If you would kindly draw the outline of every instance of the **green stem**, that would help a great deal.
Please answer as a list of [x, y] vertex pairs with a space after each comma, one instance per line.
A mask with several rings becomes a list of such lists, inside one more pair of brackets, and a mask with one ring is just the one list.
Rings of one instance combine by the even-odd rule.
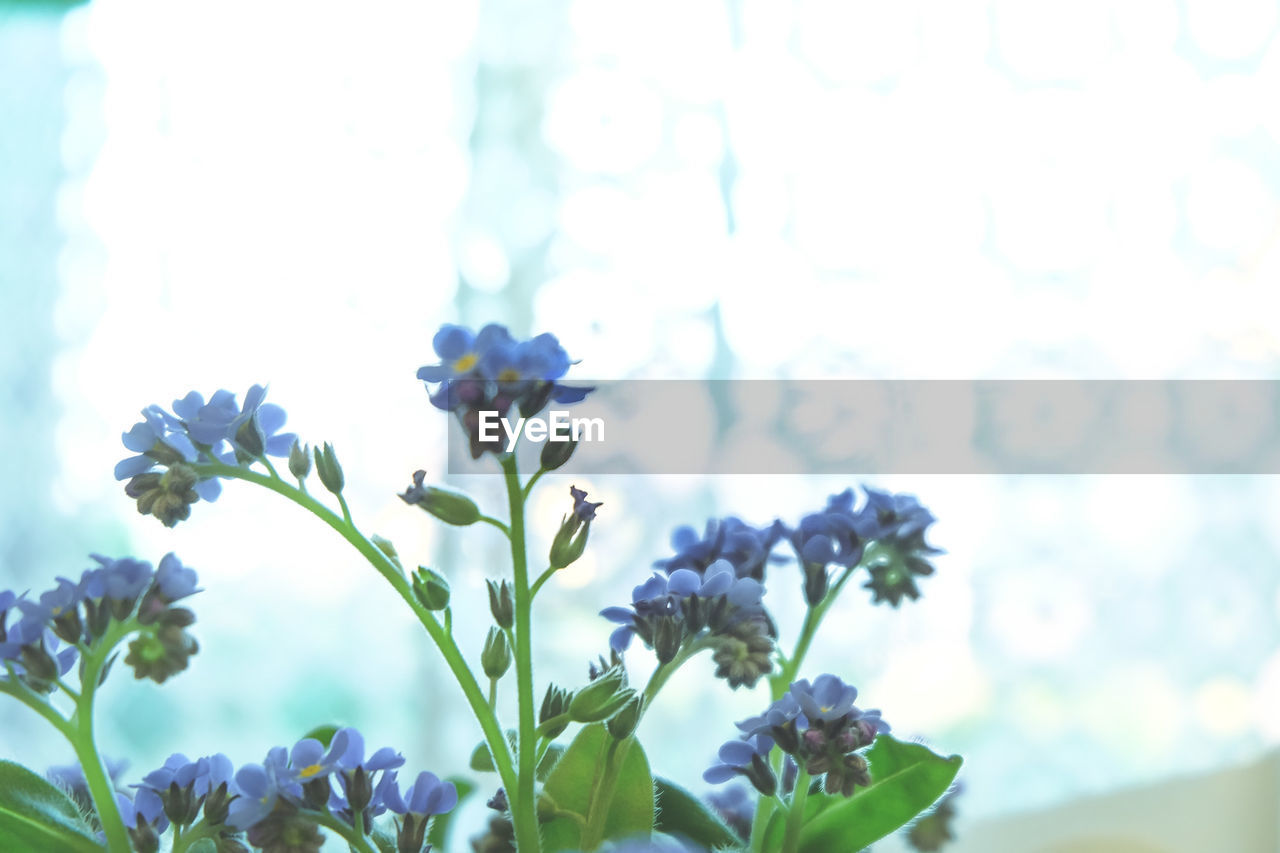
[[582, 849], [588, 853], [596, 849], [603, 840], [605, 822], [609, 813], [619, 773], [627, 752], [634, 738], [630, 737], [620, 741], [611, 738], [604, 757], [604, 769], [598, 785], [594, 787], [586, 821], [581, 837]]
[[356, 830], [328, 812], [300, 809], [299, 813], [318, 824], [334, 832], [347, 841], [353, 851], [359, 851], [359, 853], [377, 853], [364, 834]]
[[521, 485], [514, 454], [507, 454], [501, 461], [507, 490], [510, 516], [509, 527], [514, 580], [515, 656], [518, 698], [517, 795], [511, 806], [517, 849], [522, 853], [537, 853], [540, 849], [540, 836], [536, 816], [535, 787], [536, 755], [536, 723], [533, 688], [531, 623], [532, 594], [529, 583], [524, 511], [525, 493]]
[[553, 567], [549, 567], [538, 577], [531, 588], [530, 595], [531, 601], [540, 589], [554, 574], [558, 570]]
[[514, 790], [517, 778], [509, 746], [496, 716], [488, 707], [486, 698], [451, 635], [417, 599], [409, 582], [391, 560], [348, 521], [341, 518], [328, 507], [310, 495], [284, 482], [252, 470], [222, 463], [207, 463], [194, 466], [198, 474], [244, 480], [267, 488], [289, 499], [318, 517], [345, 538], [389, 583], [412, 610], [440, 651], [480, 725], [498, 771], [507, 790]]
[[116, 804], [115, 793], [97, 748], [93, 726], [93, 709], [96, 694], [106, 662], [117, 645], [127, 636], [141, 627], [134, 617], [120, 622], [112, 621], [105, 634], [89, 649], [89, 654], [82, 658], [80, 671], [81, 693], [76, 702], [76, 708], [70, 720], [68, 737], [84, 774], [91, 797], [111, 853], [129, 853], [132, 849], [128, 833]]
[[783, 853], [797, 853], [800, 834], [804, 821], [804, 809], [810, 782], [810, 777], [807, 771], [801, 766], [796, 781], [796, 785], [787, 816], [783, 848]]
[[528, 482], [524, 485], [522, 493], [523, 497], [526, 501], [530, 495], [534, 486], [547, 470], [540, 467], [530, 478]]
[[509, 537], [510, 535], [510, 530], [507, 525], [500, 520], [486, 515], [480, 515], [478, 521], [489, 524], [497, 528], [505, 535]]
[[710, 637], [697, 640], [683, 648], [668, 664], [659, 664], [651, 675], [643, 693], [644, 702], [641, 711], [642, 715], [647, 711], [656, 696], [672, 675], [687, 661], [700, 652], [710, 648], [714, 645]]

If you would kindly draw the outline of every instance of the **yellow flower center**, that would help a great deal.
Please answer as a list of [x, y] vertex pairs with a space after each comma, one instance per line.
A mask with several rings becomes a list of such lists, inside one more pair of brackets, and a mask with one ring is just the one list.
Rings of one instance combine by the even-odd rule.
[[318, 764], [313, 764], [303, 768], [299, 772], [300, 777], [304, 778], [309, 778], [323, 771], [323, 767]]
[[516, 381], [520, 379], [520, 374], [518, 370], [509, 367], [508, 369], [501, 371], [498, 377], [499, 381], [508, 382]]
[[458, 373], [464, 373], [472, 369], [478, 361], [478, 355], [473, 352], [466, 354], [454, 362], [453, 370]]

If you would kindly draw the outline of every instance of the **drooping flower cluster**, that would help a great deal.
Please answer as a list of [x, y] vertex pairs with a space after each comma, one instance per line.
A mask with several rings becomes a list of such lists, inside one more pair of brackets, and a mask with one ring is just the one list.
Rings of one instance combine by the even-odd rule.
[[592, 388], [568, 386], [559, 382], [572, 362], [554, 334], [545, 333], [528, 340], [516, 340], [505, 326], [490, 323], [476, 332], [462, 326], [446, 324], [433, 337], [433, 347], [441, 363], [419, 368], [417, 378], [437, 387], [429, 393], [431, 401], [437, 408], [454, 413], [469, 437], [471, 455], [477, 459], [485, 452], [502, 453], [505, 447], [505, 437], [500, 435], [493, 441], [481, 441], [479, 426], [480, 412], [496, 412], [503, 418], [514, 407], [523, 418], [539, 413], [548, 403], [573, 404], [585, 398]]
[[[771, 668], [773, 628], [761, 605], [764, 588], [756, 579], [738, 576], [729, 560], [721, 559], [714, 562], [701, 573], [689, 568], [676, 569], [668, 576], [658, 573], [634, 589], [631, 607], [607, 607], [600, 615], [622, 626], [613, 632], [610, 641], [612, 649], [619, 653], [625, 651], [634, 636], [639, 636], [646, 646], [654, 649], [660, 662], [669, 663], [689, 644], [705, 637], [717, 645], [716, 660], [721, 666], [717, 673], [733, 686], [752, 685]], [[727, 645], [732, 653], [722, 660], [719, 650]], [[763, 641], [747, 647], [755, 638]]]
[[[78, 645], [91, 646], [106, 634], [112, 623], [136, 617], [139, 629], [124, 660], [139, 678], [149, 678], [159, 683], [184, 669], [199, 647], [185, 629], [196, 621], [191, 610], [172, 605], [198, 591], [196, 572], [183, 566], [172, 553], [166, 555], [154, 571], [150, 563], [132, 558], [112, 559], [93, 554], [98, 567], [84, 571], [78, 582], [60, 577], [55, 587], [34, 599], [0, 590], [0, 663], [34, 689], [49, 693], [76, 663]], [[8, 624], [11, 609], [22, 614], [13, 624]]]
[[331, 817], [367, 835], [373, 832], [375, 819], [389, 810], [399, 816], [397, 850], [412, 853], [423, 850], [429, 818], [451, 811], [458, 802], [456, 787], [427, 772], [420, 773], [402, 794], [395, 771], [405, 763], [401, 755], [388, 747], [377, 750], [366, 758], [364, 739], [356, 729], [338, 729], [327, 747], [315, 738], [303, 738], [291, 748], [273, 747], [261, 764], [247, 764], [234, 773], [231, 761], [221, 754], [193, 760], [176, 753], [135, 787], [135, 796], [118, 795], [118, 803], [136, 850], [154, 853], [159, 847], [159, 838], [171, 824], [184, 830], [199, 823], [201, 832], [216, 841], [219, 850], [246, 850], [239, 837], [269, 853], [295, 853], [318, 850], [325, 840], [320, 830], [321, 821]]
[[854, 704], [858, 691], [832, 674], [823, 674], [811, 683], [806, 679], [792, 683], [788, 692], [761, 715], [736, 723], [743, 734], [739, 739], [727, 742], [720, 750], [720, 762], [703, 773], [707, 782], [720, 783], [741, 775], [768, 797], [776, 790], [776, 781], [767, 758], [775, 745], [813, 777], [825, 777], [824, 786], [827, 793], [851, 797], [856, 787], [870, 785], [867, 761], [857, 752], [873, 743], [876, 735], [890, 731], [878, 710], [860, 710]]
[[904, 597], [915, 599], [920, 595], [914, 577], [930, 575], [935, 570], [927, 558], [943, 552], [925, 543], [924, 536], [934, 517], [913, 495], [891, 493], [862, 486], [868, 498], [863, 506], [855, 511], [855, 494], [851, 488], [830, 497], [825, 510], [804, 516], [798, 525], [788, 530], [788, 535], [802, 568], [805, 597], [810, 606], [815, 606], [825, 598], [830, 587], [832, 566], [852, 569], [862, 563], [871, 577], [864, 587], [873, 591], [873, 603], [887, 602], [896, 607]]
[[174, 402], [172, 413], [154, 404], [141, 411], [144, 419], [122, 435], [125, 447], [136, 453], [115, 465], [116, 480], [128, 480], [125, 493], [136, 500], [139, 513], [153, 515], [169, 528], [190, 516], [190, 506], [200, 499], [213, 502], [222, 490], [217, 477], [201, 476], [192, 465], [203, 463], [246, 464], [265, 454], [286, 458], [297, 437], [291, 433], [279, 433], [287, 418], [283, 408], [264, 402], [266, 387], [254, 384], [246, 394], [243, 406], [237, 404], [234, 393], [220, 389], [206, 403], [202, 395], [194, 391]]
[[861, 514], [862, 535], [865, 539], [874, 541], [873, 552], [867, 562], [871, 577], [864, 587], [873, 591], [873, 602], [887, 601], [896, 608], [903, 598], [918, 599], [920, 594], [915, 578], [932, 575], [935, 570], [929, 558], [945, 552], [924, 542], [927, 529], [936, 519], [928, 509], [922, 506], [914, 495], [889, 493], [864, 486], [868, 499]]

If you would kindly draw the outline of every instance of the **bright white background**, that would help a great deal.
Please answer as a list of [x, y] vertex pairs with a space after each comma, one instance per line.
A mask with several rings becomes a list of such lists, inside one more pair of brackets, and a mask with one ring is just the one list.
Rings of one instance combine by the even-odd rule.
[[[101, 1], [66, 14], [51, 52], [31, 58], [56, 65], [65, 114], [55, 182], [57, 290], [48, 315], [55, 461], [30, 488], [48, 491], [54, 520], [94, 519], [124, 549], [154, 560], [170, 549], [201, 571], [207, 591], [194, 601], [203, 650], [190, 671], [161, 689], [114, 679], [102, 740], [145, 772], [171, 751], [226, 751], [240, 764], [317, 723], [339, 718], [405, 750], [413, 767], [460, 770], [477, 734], [420, 632], [371, 572], [314, 521], [270, 496], [236, 484], [172, 532], [136, 515], [109, 472], [142, 405], [264, 381], [307, 440], [335, 442], [347, 471], [351, 505], [366, 529], [394, 538], [406, 560], [444, 567], [467, 623], [485, 620], [482, 577], [505, 571], [500, 543], [482, 530], [443, 534], [393, 496], [416, 467], [442, 470], [444, 426], [413, 377], [440, 322], [509, 322], [518, 333], [555, 332], [587, 377], [1274, 378], [1280, 356], [1280, 47], [1274, 1], [898, 2], [201, 3]], [[811, 666], [843, 674], [904, 733], [967, 756], [965, 816], [1010, 812], [1151, 778], [1242, 761], [1280, 740], [1280, 489], [1269, 478], [882, 479], [879, 484], [916, 491], [941, 519], [931, 539], [949, 551], [917, 605], [873, 611], [856, 590], [828, 625]], [[588, 558], [553, 584], [540, 604], [542, 673], [575, 682], [608, 635], [595, 610], [627, 598], [676, 525], [720, 513], [794, 520], [847, 482], [814, 478], [625, 480], [584, 482], [604, 504]], [[736, 720], [762, 707], [764, 694], [728, 693], [702, 660], [684, 671], [645, 725], [655, 768], [694, 781]], [[30, 720], [0, 708], [3, 753], [39, 764], [67, 758]], [[783, 629], [799, 624], [798, 580], [784, 567], [769, 579]], [[566, 483], [551, 481], [532, 513], [546, 536], [567, 505]], [[15, 586], [80, 567], [14, 568]], [[499, 509], [495, 481], [460, 482]]]

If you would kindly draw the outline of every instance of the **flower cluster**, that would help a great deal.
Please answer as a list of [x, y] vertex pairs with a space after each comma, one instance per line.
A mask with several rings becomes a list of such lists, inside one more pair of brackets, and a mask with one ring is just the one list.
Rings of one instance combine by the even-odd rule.
[[[172, 605], [198, 591], [196, 572], [183, 566], [171, 552], [154, 571], [150, 563], [128, 557], [115, 560], [93, 554], [98, 567], [84, 571], [78, 582], [60, 577], [56, 586], [33, 599], [6, 590], [0, 592], [0, 665], [37, 691], [52, 692], [58, 680], [72, 669], [78, 656], [77, 648], [93, 646], [114, 624], [135, 618], [137, 634], [125, 659], [138, 678], [150, 678], [158, 683], [185, 669], [199, 647], [185, 629], [196, 621], [191, 610]], [[20, 617], [10, 625], [9, 611], [19, 612]]]
[[572, 404], [585, 398], [592, 388], [568, 386], [559, 382], [572, 362], [554, 334], [545, 333], [528, 340], [517, 341], [505, 326], [490, 323], [474, 333], [466, 327], [446, 324], [433, 337], [433, 348], [441, 360], [439, 364], [424, 366], [417, 371], [417, 378], [437, 387], [430, 394], [431, 401], [437, 408], [454, 413], [469, 435], [472, 458], [479, 458], [485, 451], [501, 453], [505, 444], [501, 436], [493, 441], [481, 441], [479, 433], [479, 412], [497, 412], [504, 418], [514, 405], [522, 417], [529, 417], [541, 411], [549, 402]]
[[851, 570], [861, 564], [867, 567], [871, 579], [863, 586], [873, 591], [873, 603], [887, 602], [896, 607], [904, 597], [917, 599], [920, 594], [914, 577], [930, 575], [935, 570], [927, 558], [943, 552], [925, 543], [924, 536], [934, 517], [913, 495], [891, 493], [863, 486], [868, 501], [855, 511], [855, 493], [851, 488], [830, 497], [824, 510], [804, 516], [796, 526], [786, 531], [802, 568], [805, 599], [811, 607], [818, 605], [829, 592], [832, 566]]
[[266, 454], [286, 458], [297, 439], [293, 433], [279, 433], [287, 417], [283, 408], [265, 402], [265, 387], [256, 384], [247, 391], [243, 405], [238, 405], [234, 393], [219, 389], [207, 402], [195, 391], [174, 402], [172, 413], [154, 404], [142, 410], [143, 419], [122, 436], [123, 444], [136, 454], [122, 460], [114, 467], [116, 480], [127, 480], [126, 494], [137, 501], [139, 513], [153, 515], [169, 528], [190, 516], [190, 506], [200, 499], [211, 502], [219, 496], [221, 487], [217, 478], [200, 474], [194, 466], [202, 463], [245, 464]]
[[904, 597], [918, 600], [920, 593], [914, 578], [932, 575], [935, 570], [929, 558], [945, 552], [926, 543], [924, 538], [928, 528], [936, 519], [928, 509], [922, 506], [914, 495], [890, 493], [865, 487], [868, 500], [862, 511], [860, 521], [863, 538], [876, 542], [868, 566], [871, 577], [864, 587], [873, 591], [873, 602], [886, 601], [896, 607]]
[[852, 796], [856, 787], [870, 785], [867, 762], [857, 751], [872, 744], [878, 734], [890, 731], [877, 709], [863, 711], [854, 706], [858, 691], [832, 674], [823, 674], [811, 683], [806, 679], [792, 683], [788, 692], [761, 715], [736, 723], [743, 733], [740, 739], [729, 741], [720, 750], [720, 762], [703, 773], [707, 782], [720, 783], [741, 775], [767, 796], [773, 796], [777, 783], [767, 758], [775, 745], [813, 777], [825, 777], [824, 787], [827, 793]]
[[192, 760], [181, 754], [173, 755], [135, 787], [134, 797], [118, 794], [118, 804], [134, 845], [140, 853], [152, 853], [159, 849], [159, 838], [171, 825], [184, 830], [198, 824], [198, 830], [216, 841], [219, 850], [244, 850], [240, 833], [248, 843], [269, 853], [295, 853], [318, 850], [325, 840], [319, 828], [334, 819], [362, 834], [372, 834], [375, 819], [389, 810], [398, 816], [397, 850], [407, 853], [423, 851], [429, 818], [451, 811], [459, 800], [455, 786], [427, 772], [420, 773], [402, 793], [396, 772], [405, 762], [401, 755], [388, 747], [377, 750], [366, 758], [364, 739], [356, 729], [344, 728], [334, 733], [328, 746], [313, 738], [304, 738], [291, 747], [273, 747], [261, 764], [248, 764], [235, 771], [229, 758], [220, 754]]
[[784, 525], [778, 520], [763, 528], [754, 528], [736, 517], [730, 516], [708, 521], [702, 538], [691, 526], [682, 526], [673, 531], [671, 544], [676, 553], [673, 557], [656, 561], [655, 565], [669, 573], [682, 569], [690, 569], [702, 575], [714, 563], [721, 560], [728, 561], [738, 578], [750, 578], [763, 583], [767, 562], [780, 562], [783, 558], [772, 557], [772, 550], [785, 532]]
[[654, 649], [661, 664], [669, 663], [688, 645], [705, 637], [717, 645], [717, 662], [721, 662], [720, 648], [730, 646], [731, 650], [717, 674], [727, 679], [732, 686], [752, 685], [771, 668], [773, 627], [760, 604], [764, 590], [760, 582], [750, 577], [739, 577], [729, 560], [719, 558], [701, 573], [689, 568], [676, 569], [668, 576], [656, 573], [644, 583], [634, 588], [631, 607], [607, 607], [600, 615], [622, 626], [613, 632], [609, 643], [615, 652], [624, 652], [634, 636], [639, 636], [646, 646]]

